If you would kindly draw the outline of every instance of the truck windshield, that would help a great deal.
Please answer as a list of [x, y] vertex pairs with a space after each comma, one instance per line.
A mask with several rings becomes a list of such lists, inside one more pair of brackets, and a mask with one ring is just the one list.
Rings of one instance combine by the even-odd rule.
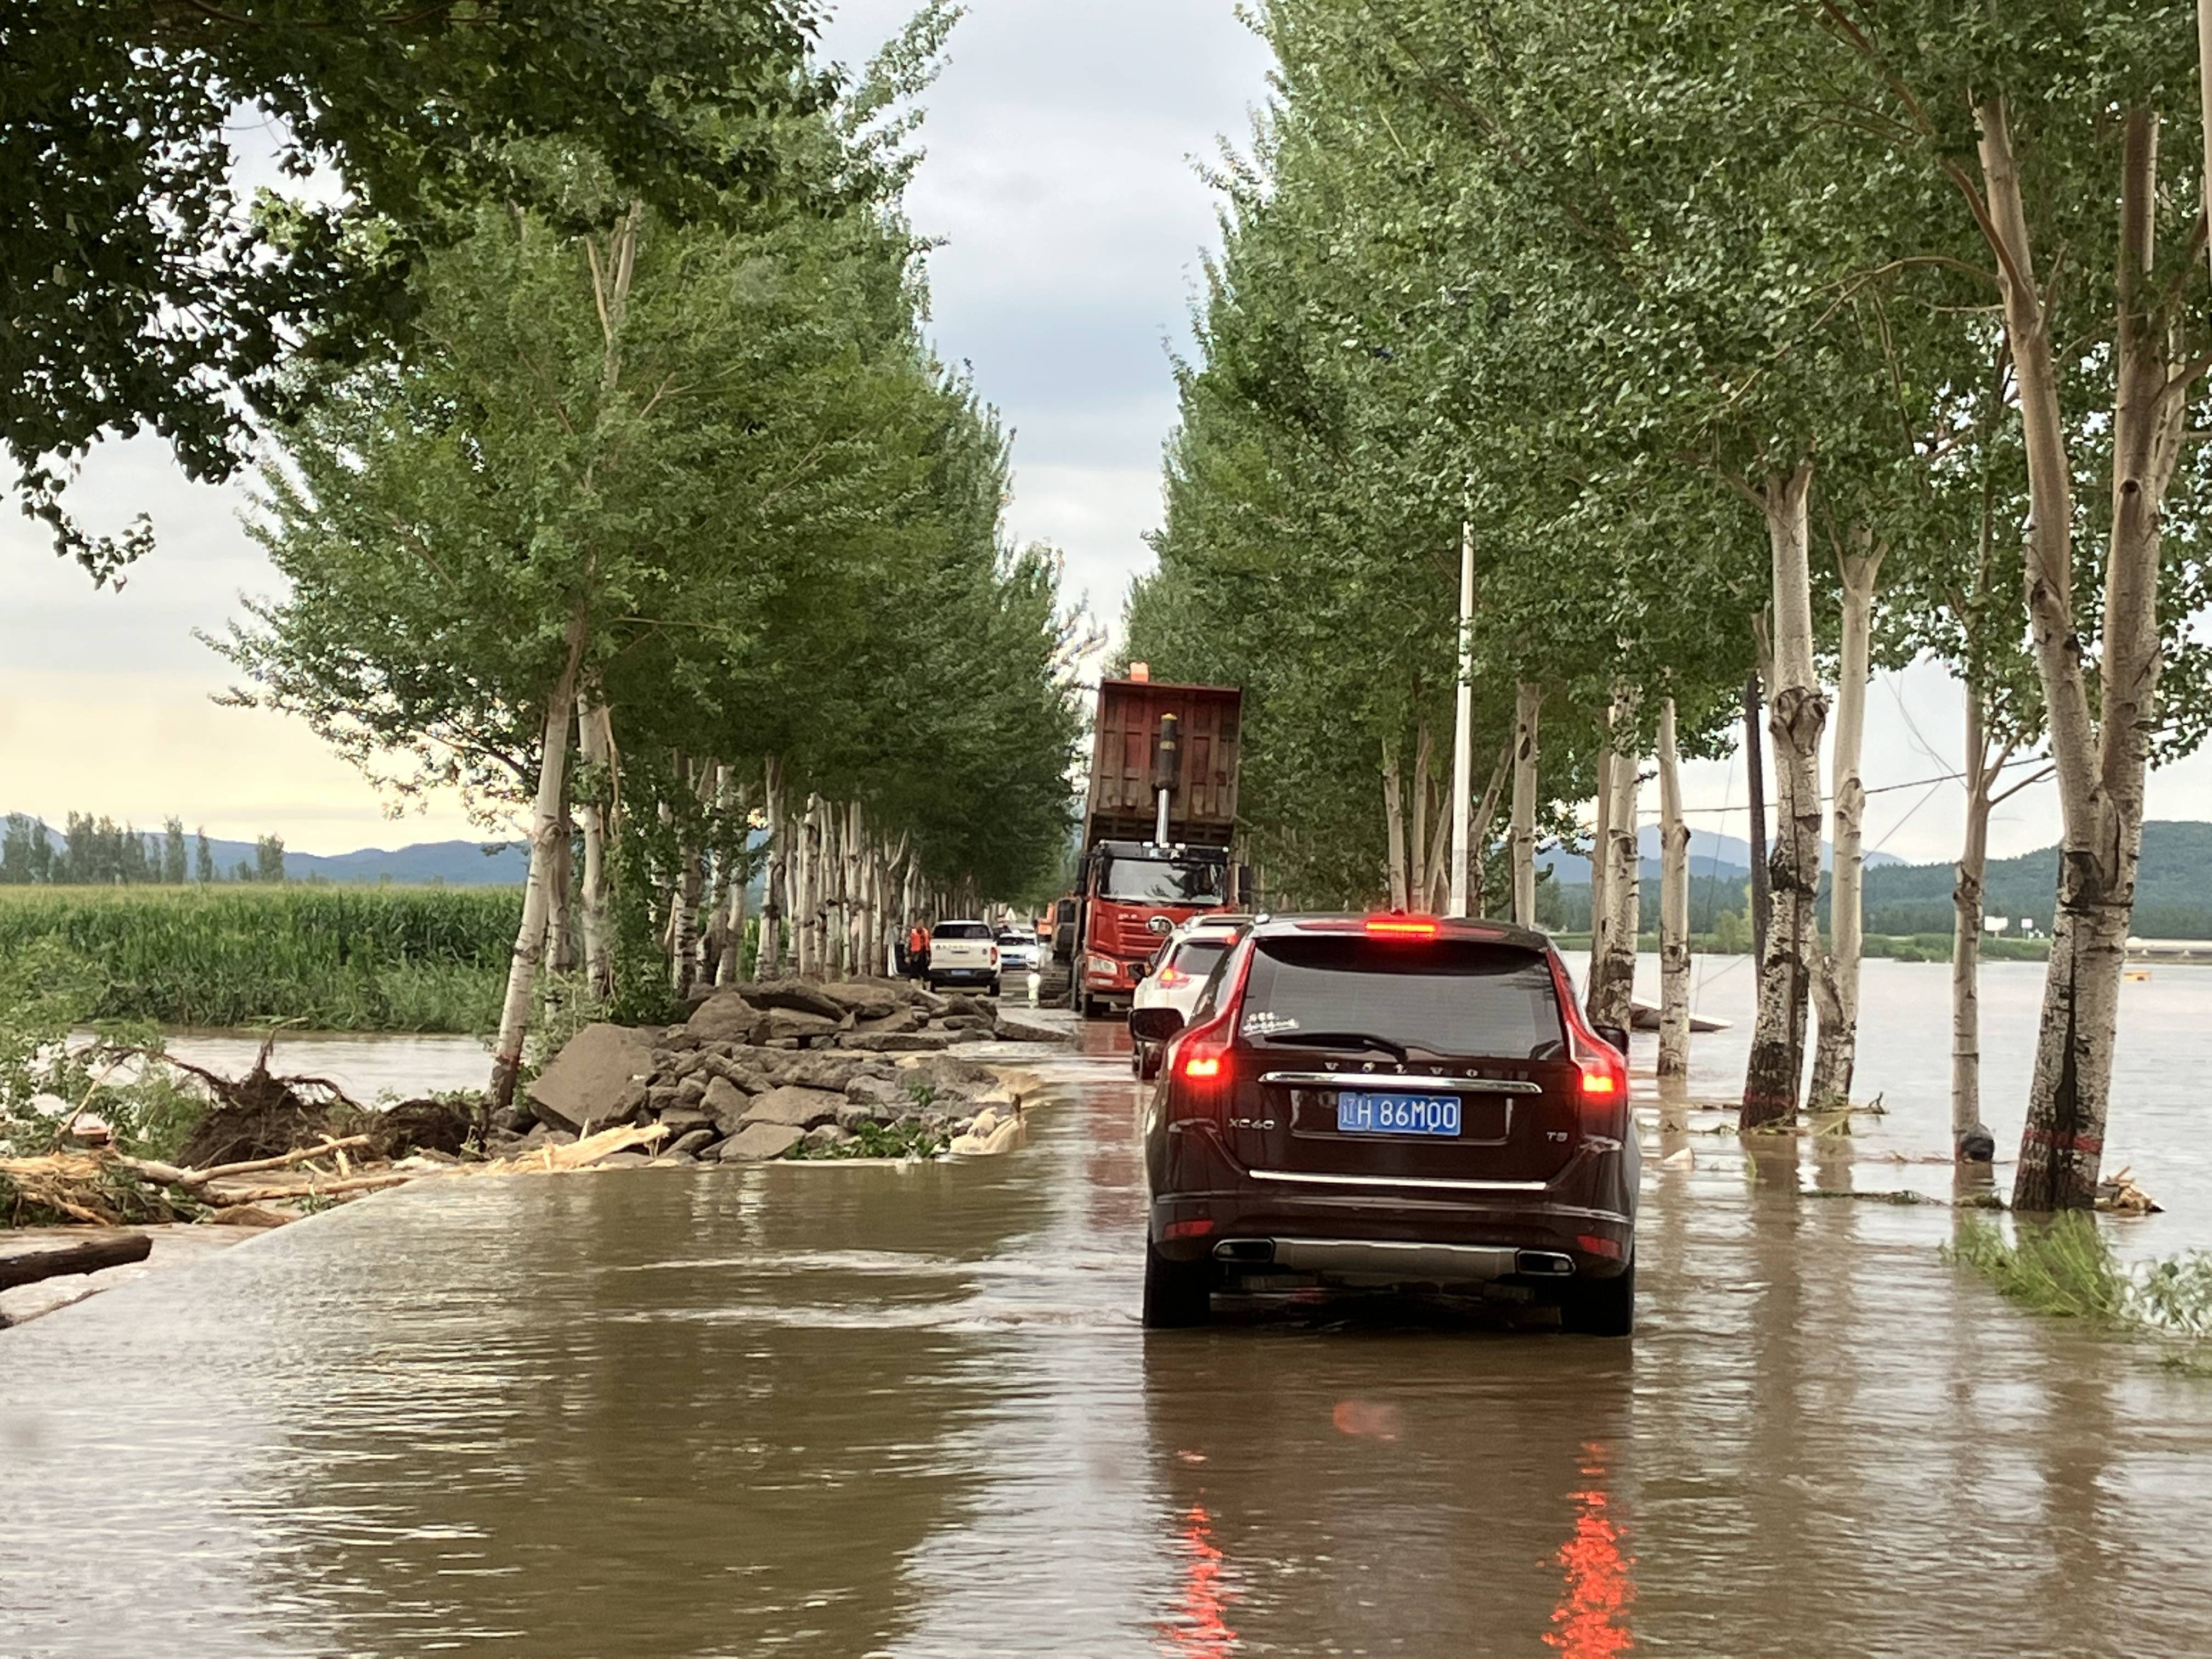
[[1218, 863], [1114, 858], [1108, 860], [1099, 896], [1112, 901], [1168, 905], [1218, 904], [1223, 901], [1226, 866]]
[[1356, 935], [1320, 934], [1264, 939], [1251, 967], [1243, 1005], [1243, 1033], [1252, 1040], [1295, 1042], [1302, 1032], [1365, 1034], [1433, 1055], [1552, 1059], [1565, 1052], [1562, 1023], [1548, 963], [1534, 951], [1472, 940], [1379, 941]]

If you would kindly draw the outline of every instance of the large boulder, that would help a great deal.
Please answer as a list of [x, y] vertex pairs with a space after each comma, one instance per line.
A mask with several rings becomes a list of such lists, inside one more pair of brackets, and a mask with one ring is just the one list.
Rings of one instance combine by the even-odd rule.
[[879, 1019], [900, 1012], [905, 1006], [903, 1000], [884, 983], [865, 981], [828, 982], [814, 988], [823, 997], [860, 1022]]
[[755, 1097], [727, 1079], [717, 1077], [710, 1084], [700, 1106], [720, 1134], [728, 1135], [737, 1132]]
[[686, 1133], [667, 1146], [655, 1158], [656, 1163], [694, 1163], [719, 1139], [714, 1129], [702, 1128]]
[[838, 1033], [850, 1016], [830, 1018], [806, 1012], [778, 1007], [769, 1010], [764, 1017], [757, 1040], [765, 1043], [821, 1040]]
[[787, 1086], [780, 1087], [750, 1101], [741, 1121], [742, 1127], [769, 1124], [806, 1129], [836, 1121], [839, 1110], [849, 1103], [844, 1095], [823, 1090]]
[[833, 1026], [844, 1021], [848, 1009], [826, 994], [825, 987], [799, 978], [783, 978], [754, 983], [740, 988], [744, 999], [757, 1009], [782, 1010], [813, 1015], [829, 1020]]
[[856, 1077], [870, 1072], [888, 1074], [887, 1063], [866, 1054], [834, 1051], [815, 1050], [779, 1055], [779, 1062], [770, 1068], [767, 1076], [775, 1084], [841, 1091]]
[[748, 1049], [736, 1051], [740, 1056], [762, 1056], [761, 1063], [757, 1064], [750, 1059], [716, 1056], [710, 1062], [708, 1068], [708, 1085], [717, 1079], [725, 1081], [742, 1092], [750, 1094], [761, 1092], [769, 1086], [767, 1062], [770, 1058], [784, 1058], [781, 1051]]
[[698, 1131], [715, 1128], [717, 1121], [714, 1114], [700, 1109], [681, 1107], [663, 1113], [658, 1121], [667, 1132], [672, 1140], [678, 1139]]
[[902, 1006], [886, 1015], [877, 1018], [860, 1018], [856, 1021], [855, 1030], [864, 1034], [892, 1034], [913, 1031], [921, 1024], [924, 1016], [913, 1007]]
[[723, 1142], [713, 1156], [726, 1163], [760, 1162], [781, 1158], [805, 1137], [803, 1127], [760, 1122], [747, 1127]]
[[910, 1105], [914, 1097], [901, 1078], [863, 1074], [854, 1078], [846, 1085], [844, 1091], [848, 1099], [857, 1103], [890, 1109], [893, 1115]]
[[527, 1096], [540, 1122], [554, 1128], [577, 1133], [587, 1123], [598, 1126], [609, 1122], [629, 1097], [632, 1084], [651, 1074], [653, 1052], [646, 1036], [638, 1031], [610, 1024], [594, 1024], [580, 1031], [530, 1086]]
[[724, 989], [714, 994], [693, 1012], [685, 1030], [704, 1043], [750, 1044], [763, 1024], [761, 1012], [738, 990]]

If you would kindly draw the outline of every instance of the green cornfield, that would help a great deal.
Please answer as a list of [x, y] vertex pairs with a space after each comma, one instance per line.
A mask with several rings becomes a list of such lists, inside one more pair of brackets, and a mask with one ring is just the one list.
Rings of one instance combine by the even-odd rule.
[[227, 1027], [282, 1022], [323, 1030], [476, 1034], [495, 1027], [520, 912], [520, 889], [223, 885], [216, 888], [0, 886], [0, 957], [51, 934], [100, 967], [108, 986], [98, 1018], [155, 1020], [172, 1027]]

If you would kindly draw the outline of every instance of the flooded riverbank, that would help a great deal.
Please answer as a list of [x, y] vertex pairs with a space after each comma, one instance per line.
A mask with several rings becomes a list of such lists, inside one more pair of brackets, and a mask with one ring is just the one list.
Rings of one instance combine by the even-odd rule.
[[1756, 1182], [1722, 1162], [1647, 1171], [1642, 1333], [1629, 1345], [1481, 1328], [1399, 1304], [1231, 1319], [1215, 1330], [1146, 1335], [1136, 1324], [1142, 1195], [1131, 1088], [1110, 1028], [1091, 1028], [1092, 1056], [1045, 1064], [1059, 1097], [1035, 1114], [1031, 1148], [1007, 1160], [877, 1169], [631, 1170], [580, 1178], [420, 1188], [331, 1214], [0, 1337], [0, 1559], [11, 1656], [418, 1654], [437, 1645], [562, 1659], [610, 1654], [885, 1655], [1576, 1654], [2191, 1653], [2212, 1647], [2211, 1585], [2197, 1541], [2212, 1524], [2212, 1384], [2159, 1370], [2136, 1349], [2020, 1315], [1938, 1255], [1950, 1212], [1805, 1199], [1778, 1168]]

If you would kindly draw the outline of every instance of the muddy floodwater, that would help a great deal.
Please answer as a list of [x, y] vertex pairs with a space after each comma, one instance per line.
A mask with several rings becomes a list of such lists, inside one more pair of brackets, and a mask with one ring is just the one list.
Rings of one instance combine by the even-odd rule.
[[[1030, 1147], [1010, 1158], [927, 1167], [657, 1170], [410, 1188], [316, 1218], [0, 1334], [0, 1656], [713, 1656], [1567, 1655], [1804, 1656], [2191, 1655], [2212, 1651], [2212, 1382], [2163, 1370], [2141, 1348], [2020, 1314], [1939, 1254], [1954, 1212], [1810, 1195], [1814, 1187], [1948, 1188], [1948, 1170], [1893, 1161], [1939, 1147], [1910, 1101], [1850, 1148], [1781, 1146], [1748, 1165], [1734, 1139], [1670, 1130], [1692, 1161], [1645, 1170], [1640, 1334], [1626, 1344], [1492, 1327], [1446, 1308], [1374, 1301], [1245, 1309], [1205, 1332], [1146, 1334], [1136, 1323], [1143, 1199], [1128, 1073], [1101, 1026], [1091, 1055], [1054, 1062]], [[2197, 1203], [2203, 1108], [2180, 1069], [2212, 1021], [2210, 975], [2169, 1049], [2174, 1086], [2136, 1108], [2159, 1123], [2159, 1177]], [[2204, 1234], [2201, 1214], [2129, 1224], [2166, 1250]], [[1940, 1130], [1942, 1048], [1869, 1064], [1929, 1077]]]

